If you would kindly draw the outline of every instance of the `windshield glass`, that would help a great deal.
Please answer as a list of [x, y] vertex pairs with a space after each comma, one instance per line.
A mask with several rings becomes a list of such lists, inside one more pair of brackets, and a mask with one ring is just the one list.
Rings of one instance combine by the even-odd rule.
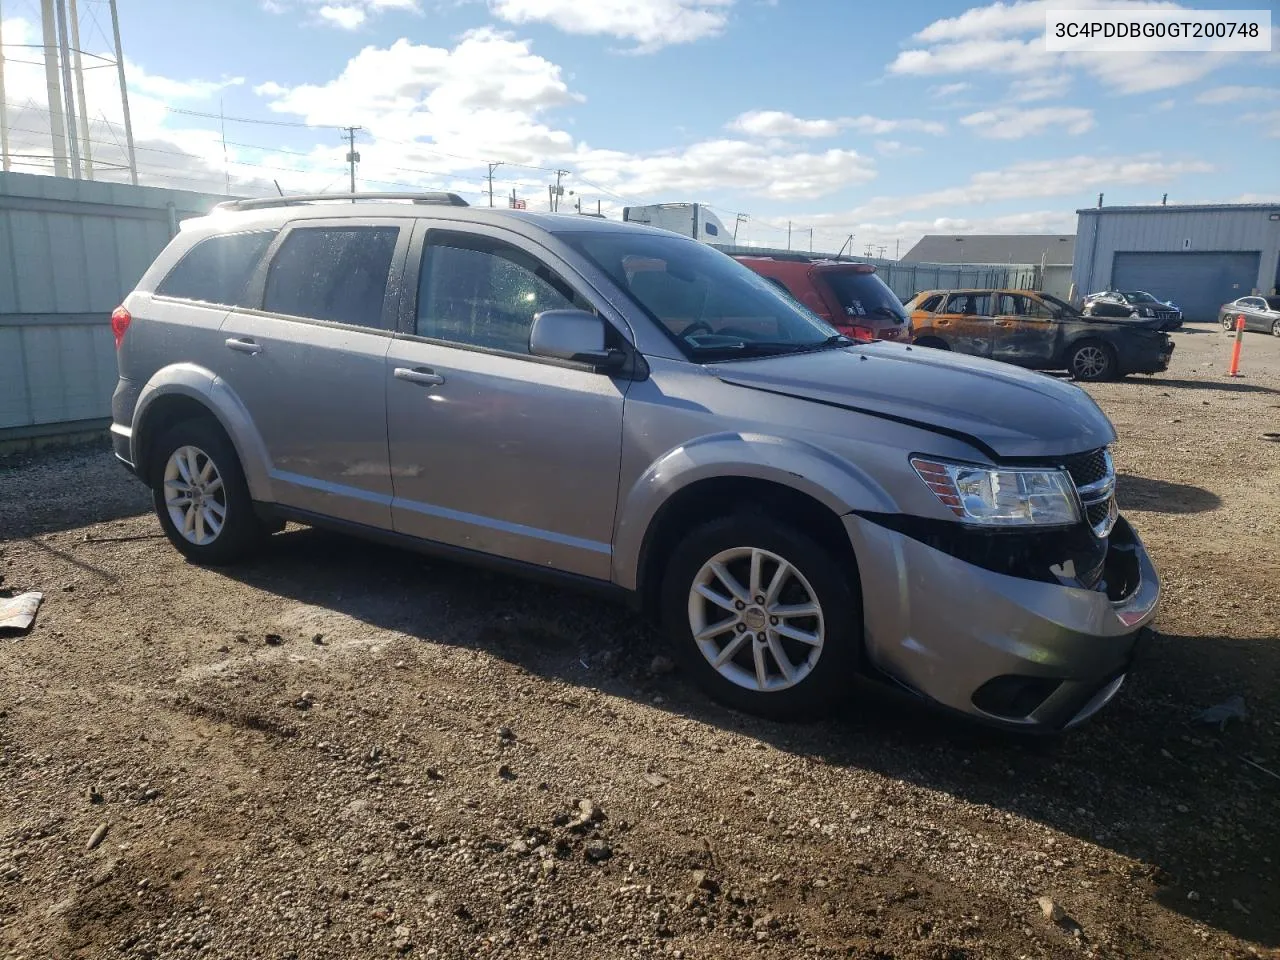
[[1061, 311], [1066, 315], [1075, 316], [1080, 316], [1080, 312], [1070, 304], [1052, 295], [1045, 293], [1041, 293], [1040, 297], [1044, 302]]
[[686, 239], [635, 233], [562, 234], [564, 241], [603, 270], [653, 318], [691, 359], [704, 361], [795, 352], [851, 343], [825, 322], [745, 266], [706, 245]]
[[873, 273], [825, 270], [820, 273], [832, 287], [845, 315], [850, 318], [862, 318], [875, 316], [887, 318], [897, 323], [905, 323], [907, 318], [903, 304], [883, 280]]
[[1157, 299], [1150, 294], [1143, 291], [1127, 291], [1122, 294], [1132, 303], [1160, 303]]

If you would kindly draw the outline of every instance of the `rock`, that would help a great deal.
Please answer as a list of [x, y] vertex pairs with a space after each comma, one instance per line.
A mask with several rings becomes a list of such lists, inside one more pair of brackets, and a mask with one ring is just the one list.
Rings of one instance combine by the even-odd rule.
[[1237, 899], [1232, 899], [1232, 906], [1238, 911], [1247, 915], [1251, 913], [1251, 911]]
[[0, 880], [7, 882], [16, 882], [21, 879], [21, 874], [16, 866], [5, 866], [0, 868]]
[[425, 774], [428, 779], [434, 781], [439, 781], [444, 779], [443, 775], [436, 767], [430, 767], [426, 769]]
[[602, 862], [608, 859], [612, 856], [612, 849], [605, 841], [596, 839], [591, 841], [586, 845], [585, 852], [586, 858], [591, 861], [597, 863]]
[[86, 847], [86, 851], [91, 851], [101, 844], [107, 835], [110, 825], [104, 822], [95, 829], [88, 840]]
[[89, 803], [94, 804], [99, 804], [103, 802], [103, 797], [96, 785], [92, 785], [87, 788], [86, 797]]
[[530, 851], [528, 843], [522, 839], [517, 839], [508, 846], [508, 851], [518, 856], [526, 856]]
[[1186, 814], [1190, 812], [1190, 808], [1185, 804], [1178, 804], [1176, 807], [1177, 812], [1181, 814]]
[[715, 892], [718, 888], [717, 882], [704, 870], [694, 870], [692, 876], [693, 884], [695, 888], [711, 892]]
[[671, 658], [667, 656], [659, 654], [654, 657], [649, 666], [649, 672], [654, 675], [659, 676], [669, 674], [673, 672], [675, 668], [675, 664]]
[[162, 791], [156, 788], [149, 788], [144, 791], [141, 798], [143, 802], [149, 802], [158, 799], [162, 796]]
[[1037, 901], [1046, 919], [1050, 920], [1051, 922], [1058, 923], [1064, 919], [1066, 915], [1061, 905], [1049, 897], [1040, 897]]
[[582, 817], [591, 822], [598, 822], [604, 818], [603, 810], [591, 799], [581, 799], [578, 804], [578, 809]]
[[497, 769], [497, 775], [500, 779], [507, 780], [513, 780], [516, 778], [509, 765], [507, 764], [501, 764]]
[[512, 741], [516, 739], [514, 733], [510, 727], [504, 725], [499, 727], [497, 732], [500, 739], [506, 741]]
[[230, 647], [226, 644], [222, 644], [217, 648], [217, 652], [226, 654], [230, 652]]
[[316, 633], [311, 637], [311, 642], [316, 645], [324, 645], [324, 635], [320, 633]]
[[1201, 900], [1201, 896], [1197, 891], [1193, 890], [1188, 892], [1187, 896], [1187, 900], [1193, 902], [1197, 902]]
[[652, 787], [659, 788], [669, 783], [667, 778], [654, 773], [645, 773], [642, 778]]
[[281, 646], [285, 641], [281, 635], [274, 633], [267, 633], [264, 637], [265, 644], [269, 646]]

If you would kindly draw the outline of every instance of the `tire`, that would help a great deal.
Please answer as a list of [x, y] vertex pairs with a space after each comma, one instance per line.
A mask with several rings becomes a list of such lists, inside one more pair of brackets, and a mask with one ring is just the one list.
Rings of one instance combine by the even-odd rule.
[[1280, 338], [1280, 320], [1277, 320], [1272, 323], [1271, 331], [1273, 336]]
[[[730, 707], [774, 719], [792, 719], [824, 714], [847, 695], [861, 659], [863, 635], [860, 591], [847, 563], [796, 528], [754, 511], [714, 520], [692, 531], [675, 549], [667, 562], [662, 594], [662, 620], [676, 655], [690, 675], [714, 699]], [[817, 615], [771, 616], [768, 611], [779, 606], [813, 606]], [[735, 602], [711, 564], [715, 563], [734, 580], [740, 600]], [[749, 591], [753, 557], [759, 557], [754, 595]], [[789, 569], [777, 587], [772, 586], [782, 561]], [[710, 659], [732, 649], [726, 661], [718, 669]], [[774, 626], [789, 627], [796, 635], [782, 636]], [[779, 650], [791, 669], [784, 670], [774, 650]], [[801, 633], [818, 640], [816, 644], [794, 638]], [[715, 603], [702, 591], [712, 591], [721, 598]], [[695, 628], [701, 630], [703, 641], [695, 640]], [[757, 596], [767, 597], [764, 605], [754, 602]], [[723, 632], [707, 633], [723, 625]]]
[[949, 346], [945, 341], [935, 337], [925, 337], [914, 341], [912, 345], [947, 351], [951, 350]]
[[1067, 368], [1073, 379], [1088, 382], [1097, 382], [1116, 378], [1116, 357], [1113, 348], [1103, 342], [1095, 340], [1086, 340], [1073, 345], [1067, 357]]
[[1235, 328], [1235, 322], [1234, 317], [1228, 314], [1224, 314], [1221, 319], [1223, 329], [1227, 332], [1233, 332]]
[[[153, 504], [167, 538], [189, 561], [207, 565], [225, 565], [244, 558], [261, 546], [269, 531], [256, 514], [236, 451], [223, 429], [214, 420], [202, 418], [182, 421], [169, 427], [155, 441], [151, 453]], [[197, 503], [194, 507], [183, 494], [191, 489], [188, 479], [193, 473], [204, 480], [196, 492]]]

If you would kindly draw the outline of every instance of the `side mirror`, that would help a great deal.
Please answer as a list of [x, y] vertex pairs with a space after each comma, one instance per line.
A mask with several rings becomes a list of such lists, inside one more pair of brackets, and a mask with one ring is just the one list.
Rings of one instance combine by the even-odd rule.
[[625, 355], [621, 351], [608, 349], [605, 344], [606, 334], [605, 320], [582, 309], [546, 310], [535, 315], [530, 334], [530, 351], [531, 355], [589, 364], [597, 367], [612, 368], [620, 366], [625, 362]]

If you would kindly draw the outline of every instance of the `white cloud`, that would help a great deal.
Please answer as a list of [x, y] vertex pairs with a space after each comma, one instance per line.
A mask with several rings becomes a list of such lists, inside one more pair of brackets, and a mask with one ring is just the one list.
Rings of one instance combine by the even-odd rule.
[[1069, 91], [1072, 83], [1071, 75], [1064, 73], [1032, 76], [1024, 79], [1015, 80], [1010, 86], [1009, 95], [1015, 102], [1032, 102], [1061, 97]]
[[1166, 112], [1173, 109], [1176, 106], [1177, 100], [1170, 98], [1158, 102], [1153, 109], [1154, 112]]
[[998, 170], [974, 173], [965, 184], [933, 191], [894, 197], [875, 197], [854, 211], [856, 216], [877, 218], [933, 208], [945, 209], [1032, 198], [1080, 196], [1096, 187], [1113, 187], [1138, 184], [1147, 185], [1167, 182], [1185, 174], [1212, 172], [1214, 168], [1207, 162], [1185, 160], [1165, 161], [1157, 153], [1117, 157], [1083, 155], [1056, 159], [1019, 162]]
[[907, 145], [895, 140], [879, 140], [874, 144], [878, 153], [884, 156], [902, 156], [918, 154], [925, 152], [922, 147]]
[[262, 0], [262, 6], [269, 13], [286, 14], [302, 11], [313, 15], [315, 22], [348, 30], [355, 30], [365, 24], [370, 17], [392, 10], [412, 12], [420, 11], [420, 0]]
[[1194, 99], [1197, 104], [1220, 104], [1254, 100], [1265, 100], [1280, 99], [1280, 88], [1274, 87], [1227, 85], [1212, 88], [1202, 92]]
[[737, 190], [779, 199], [803, 199], [821, 197], [845, 187], [869, 181], [877, 175], [873, 162], [853, 150], [832, 149], [817, 153], [781, 153], [759, 143], [728, 139], [700, 142], [681, 151], [636, 155], [613, 151], [583, 149], [572, 159], [585, 180], [609, 184], [618, 193], [637, 195], [691, 196], [710, 190]]
[[881, 135], [897, 132], [920, 132], [935, 135], [945, 134], [946, 126], [940, 122], [915, 119], [886, 119], [868, 115], [830, 119], [804, 119], [783, 111], [750, 111], [739, 116], [728, 125], [729, 129], [753, 136], [766, 137], [830, 137], [846, 129], [868, 134]]
[[953, 82], [932, 87], [930, 91], [935, 97], [942, 98], [950, 97], [971, 89], [972, 84], [965, 82]]
[[780, 137], [828, 137], [836, 135], [841, 130], [841, 121], [824, 119], [803, 119], [782, 111], [756, 111], [744, 112], [728, 125], [729, 129], [753, 136]]
[[978, 135], [993, 139], [1013, 140], [1040, 134], [1052, 130], [1074, 135], [1083, 134], [1094, 127], [1093, 112], [1089, 109], [1069, 107], [1050, 107], [1026, 109], [1003, 107], [992, 110], [976, 112], [960, 119], [962, 124], [973, 128]]
[[363, 8], [350, 6], [336, 6], [326, 5], [320, 7], [317, 12], [320, 18], [344, 29], [353, 30], [359, 27], [365, 22], [367, 15]]
[[[1141, 93], [1187, 84], [1238, 60], [1233, 55], [1218, 53], [1128, 53], [1122, 56], [1099, 52], [1046, 52], [1044, 38], [1046, 10], [1061, 6], [1060, 0], [1019, 0], [1013, 3], [998, 2], [970, 9], [955, 17], [934, 21], [912, 38], [920, 45], [900, 52], [887, 69], [892, 74], [936, 76], [978, 72], [1043, 76], [1048, 70], [1082, 70], [1106, 85], [1124, 93]], [[1153, 0], [1073, 0], [1073, 9], [1181, 9], [1179, 4]]]
[[1240, 122], [1245, 125], [1242, 132], [1252, 129], [1270, 138], [1280, 138], [1280, 110], [1275, 111], [1247, 113], [1240, 117]]
[[243, 77], [228, 78], [221, 81], [191, 80], [182, 81], [151, 74], [138, 65], [131, 62], [126, 62], [126, 72], [130, 88], [143, 94], [167, 101], [176, 101], [208, 98], [214, 94], [229, 87], [243, 85], [245, 81]]
[[688, 43], [720, 33], [726, 27], [732, 0], [590, 0], [490, 0], [490, 10], [495, 16], [513, 24], [546, 23], [568, 33], [586, 35], [605, 35], [636, 42], [636, 52], [650, 52], [669, 45]]

